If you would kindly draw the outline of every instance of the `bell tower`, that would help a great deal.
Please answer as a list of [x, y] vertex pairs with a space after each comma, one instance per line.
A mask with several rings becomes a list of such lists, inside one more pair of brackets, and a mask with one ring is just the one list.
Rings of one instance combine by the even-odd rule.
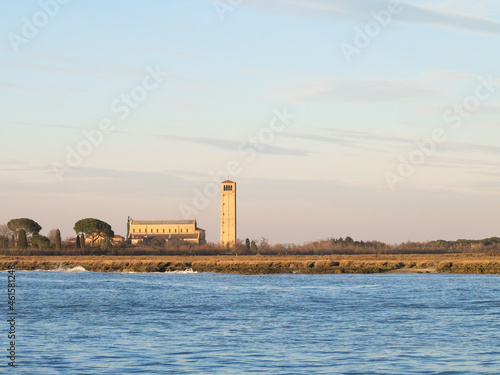
[[234, 246], [236, 239], [236, 183], [229, 180], [221, 182], [221, 214], [220, 237], [220, 245], [224, 247], [229, 247]]

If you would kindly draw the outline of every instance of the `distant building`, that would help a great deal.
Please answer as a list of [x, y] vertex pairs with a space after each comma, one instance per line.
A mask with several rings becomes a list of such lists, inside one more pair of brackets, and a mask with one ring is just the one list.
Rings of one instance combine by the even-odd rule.
[[[104, 240], [105, 236], [103, 235], [104, 236], [100, 236], [93, 241], [92, 243], [92, 239], [88, 237], [85, 237], [85, 246], [93, 246], [100, 245], [100, 243]], [[125, 238], [124, 237], [119, 235], [116, 235], [110, 239], [112, 245], [118, 245], [121, 243], [125, 242]], [[74, 237], [66, 240], [65, 242], [70, 245], [76, 245], [76, 237]]]
[[163, 240], [167, 242], [173, 240], [179, 240], [200, 245], [205, 244], [205, 230], [197, 227], [196, 219], [192, 220], [133, 220], [129, 217], [127, 228], [127, 239], [133, 244], [138, 244], [143, 242], [147, 242], [155, 238]]
[[236, 183], [229, 180], [221, 182], [221, 214], [220, 237], [220, 242], [221, 246], [233, 246], [236, 241]]
[[119, 235], [115, 235], [111, 240], [112, 244], [114, 245], [118, 245], [124, 242], [125, 242], [126, 239], [123, 236]]

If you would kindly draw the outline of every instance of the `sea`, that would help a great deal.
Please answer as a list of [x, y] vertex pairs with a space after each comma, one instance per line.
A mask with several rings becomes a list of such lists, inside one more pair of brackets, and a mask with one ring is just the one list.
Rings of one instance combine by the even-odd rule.
[[0, 373], [7, 374], [360, 374], [500, 374], [500, 276], [441, 274], [246, 275], [185, 272], [169, 273], [94, 273], [78, 268], [54, 271], [16, 271], [15, 330], [15, 368], [9, 365], [7, 272], [1, 272], [3, 316], [0, 331], [4, 354], [0, 360]]

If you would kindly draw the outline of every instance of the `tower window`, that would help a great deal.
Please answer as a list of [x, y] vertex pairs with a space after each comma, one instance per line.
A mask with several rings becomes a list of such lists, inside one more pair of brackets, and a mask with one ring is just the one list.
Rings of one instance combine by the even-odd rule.
[[163, 229], [163, 233], [165, 233], [165, 229]]
[[139, 233], [141, 233], [141, 229], [139, 229]]
[[133, 233], [135, 233], [135, 227], [133, 230]]

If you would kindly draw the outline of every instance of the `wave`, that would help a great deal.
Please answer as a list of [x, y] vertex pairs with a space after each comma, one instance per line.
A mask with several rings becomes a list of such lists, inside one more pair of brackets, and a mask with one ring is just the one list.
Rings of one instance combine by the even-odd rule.
[[84, 267], [80, 266], [78, 266], [71, 268], [61, 268], [60, 266], [52, 271], [56, 272], [75, 273], [85, 272], [87, 271]]
[[167, 271], [164, 273], [175, 274], [187, 274], [198, 273], [197, 271], [193, 271], [192, 267], [183, 271], [175, 270], [177, 271]]

